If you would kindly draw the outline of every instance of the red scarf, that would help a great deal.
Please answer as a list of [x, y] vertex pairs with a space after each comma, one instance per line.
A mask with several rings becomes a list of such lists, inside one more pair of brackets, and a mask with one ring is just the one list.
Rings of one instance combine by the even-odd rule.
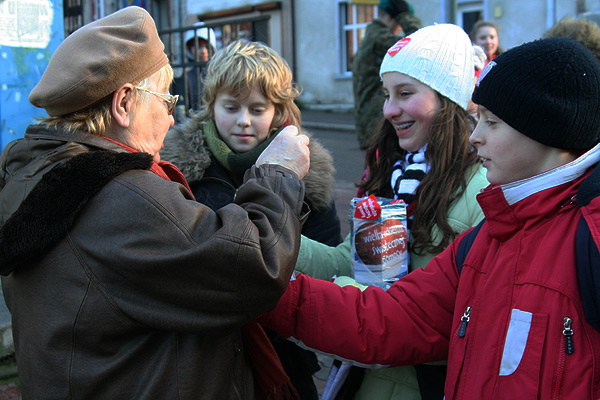
[[[254, 319], [242, 327], [242, 331], [245, 350], [249, 356], [252, 365], [254, 377], [258, 388], [258, 395], [260, 399], [270, 400], [285, 399], [299, 399], [299, 395], [284, 370], [276, 352], [261, 326]], [[157, 163], [153, 161], [150, 171], [164, 179], [170, 181], [178, 182], [186, 187], [191, 194], [192, 192], [183, 174], [171, 163], [164, 161]], [[104, 138], [124, 148], [130, 152], [134, 153], [138, 151], [128, 146], [106, 137]]]
[[249, 356], [252, 366], [255, 380], [258, 387], [258, 394], [260, 399], [270, 400], [283, 399], [300, 399], [299, 395], [283, 368], [278, 356], [263, 329], [256, 320], [252, 320], [243, 327], [242, 331], [245, 350]]
[[[187, 188], [190, 193], [192, 192], [186, 179], [183, 174], [179, 171], [177, 167], [170, 163], [165, 161], [161, 161], [157, 163], [154, 160], [149, 170], [167, 181], [171, 181], [179, 183], [183, 185]], [[104, 136], [105, 139], [110, 141], [122, 147], [132, 153], [136, 153], [138, 151], [126, 145]]]

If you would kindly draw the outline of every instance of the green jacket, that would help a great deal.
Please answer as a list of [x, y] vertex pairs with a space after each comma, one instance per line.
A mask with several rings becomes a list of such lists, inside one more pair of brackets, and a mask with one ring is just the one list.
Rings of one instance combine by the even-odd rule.
[[[349, 234], [344, 241], [336, 247], [327, 246], [302, 236], [300, 250], [296, 264], [296, 271], [318, 279], [330, 280], [334, 275], [341, 276], [352, 276], [351, 255], [351, 238]], [[456, 232], [460, 233], [475, 225], [484, 217], [475, 197], [479, 191], [488, 185], [485, 169], [478, 164], [471, 171], [472, 175], [462, 196], [451, 205], [448, 212], [448, 222]], [[422, 255], [411, 253], [411, 270], [418, 268], [424, 268], [427, 264], [436, 254], [430, 253]], [[441, 240], [438, 229], [434, 227], [435, 241]]]
[[384, 100], [379, 73], [381, 63], [388, 49], [400, 39], [422, 27], [421, 21], [411, 13], [402, 13], [396, 18], [403, 28], [403, 34], [398, 36], [391, 34], [390, 30], [381, 20], [375, 19], [367, 26], [365, 34], [352, 61], [354, 102], [356, 129], [360, 146], [364, 150], [368, 145], [371, 125], [377, 123], [382, 117], [382, 111]]
[[[415, 368], [411, 365], [391, 368], [366, 370], [363, 380], [354, 400], [379, 400], [383, 399], [396, 400], [417, 400], [421, 399]], [[351, 237], [349, 234], [343, 243], [334, 248], [326, 246], [302, 236], [300, 250], [296, 266], [296, 272], [300, 272], [315, 278], [329, 280], [333, 276], [352, 276], [351, 257]], [[471, 227], [475, 226], [483, 217], [483, 213], [476, 200], [476, 195], [484, 188], [489, 185], [484, 168], [477, 164], [462, 196], [451, 205], [448, 212], [448, 220], [453, 229], [460, 233]], [[417, 255], [411, 252], [411, 270], [418, 268], [424, 268], [427, 264], [436, 254]], [[440, 240], [439, 231], [434, 227], [436, 241]], [[352, 279], [345, 282], [352, 284]]]

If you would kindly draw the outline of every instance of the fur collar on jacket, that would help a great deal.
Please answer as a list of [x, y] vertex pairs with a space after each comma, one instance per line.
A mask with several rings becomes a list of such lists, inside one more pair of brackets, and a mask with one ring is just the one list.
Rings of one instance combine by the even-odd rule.
[[97, 150], [77, 155], [58, 165], [42, 176], [38, 184], [34, 187], [18, 209], [4, 224], [0, 230], [0, 274], [6, 276], [19, 266], [25, 264], [33, 258], [45, 252], [63, 239], [79, 212], [87, 202], [92, 197], [111, 180], [126, 171], [137, 169], [149, 169], [152, 164], [152, 156], [146, 153], [125, 153]]
[[[164, 148], [160, 151], [161, 159], [173, 163], [183, 174], [190, 184], [201, 179], [211, 162], [210, 152], [205, 141], [202, 129], [202, 121], [197, 118], [192, 118], [171, 128], [164, 141]], [[309, 146], [310, 154], [310, 169], [304, 179], [306, 196], [314, 208], [318, 209], [329, 206], [333, 199], [333, 185], [335, 169], [333, 165], [333, 160], [330, 154], [315, 138], [311, 137]]]

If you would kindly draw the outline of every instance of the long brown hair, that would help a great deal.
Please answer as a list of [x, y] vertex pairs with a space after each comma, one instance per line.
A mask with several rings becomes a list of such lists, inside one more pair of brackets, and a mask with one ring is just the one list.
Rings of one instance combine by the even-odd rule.
[[[467, 170], [478, 161], [469, 142], [469, 137], [473, 127], [473, 120], [469, 113], [455, 103], [438, 93], [441, 103], [441, 107], [432, 123], [428, 137], [428, 144], [425, 156], [430, 163], [430, 169], [417, 188], [411, 233], [413, 237], [410, 250], [418, 254], [428, 252], [436, 254], [445, 249], [457, 235], [448, 222], [447, 213], [452, 202], [463, 194], [467, 184]], [[378, 196], [392, 198], [394, 194], [390, 184], [391, 174], [396, 161], [404, 158], [407, 152], [399, 146], [398, 139], [392, 124], [383, 118], [378, 125], [366, 155], [366, 162], [370, 172], [367, 179], [358, 185], [367, 193]], [[432, 230], [436, 225], [442, 235], [442, 239], [438, 244], [433, 243]]]

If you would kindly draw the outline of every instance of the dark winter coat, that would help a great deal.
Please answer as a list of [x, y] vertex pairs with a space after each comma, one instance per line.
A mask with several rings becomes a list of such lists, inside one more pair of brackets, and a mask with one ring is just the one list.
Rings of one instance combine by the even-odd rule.
[[[165, 140], [164, 148], [160, 151], [161, 159], [175, 164], [185, 176], [197, 200], [216, 210], [232, 202], [241, 181], [241, 175], [237, 176], [222, 166], [213, 156], [205, 141], [201, 121], [193, 118], [182, 124], [175, 125], [171, 128]], [[335, 169], [331, 155], [315, 138], [311, 137], [309, 146], [310, 154], [310, 170], [303, 180], [305, 184], [305, 201], [311, 207], [311, 212], [302, 230], [302, 234], [314, 240], [333, 246], [342, 242], [339, 217], [335, 206], [333, 186]]]
[[[228, 170], [217, 161], [206, 144], [201, 120], [192, 118], [181, 124], [172, 127], [165, 140], [165, 146], [161, 151], [161, 158], [177, 165], [188, 181], [197, 200], [216, 210], [232, 202], [236, 196], [241, 177]], [[335, 171], [331, 155], [315, 138], [311, 138], [309, 143], [310, 157], [310, 170], [303, 180], [305, 184], [305, 201], [312, 209], [302, 229], [303, 235], [331, 246], [339, 244], [342, 240], [339, 219], [334, 202], [333, 183]], [[268, 330], [266, 330], [286, 372], [303, 400], [319, 399], [312, 375], [320, 369], [315, 354], [303, 349]]]
[[185, 187], [148, 171], [153, 159], [149, 154], [128, 152], [108, 140], [85, 133], [68, 133], [35, 125], [28, 128], [25, 137], [8, 144], [0, 157], [0, 268], [4, 295], [12, 316], [12, 326], [23, 399], [255, 399], [255, 381], [242, 340], [241, 327], [276, 304], [289, 281], [298, 253], [304, 185], [289, 170], [273, 165], [249, 169], [245, 184], [238, 189], [235, 202], [216, 212], [194, 200]]

